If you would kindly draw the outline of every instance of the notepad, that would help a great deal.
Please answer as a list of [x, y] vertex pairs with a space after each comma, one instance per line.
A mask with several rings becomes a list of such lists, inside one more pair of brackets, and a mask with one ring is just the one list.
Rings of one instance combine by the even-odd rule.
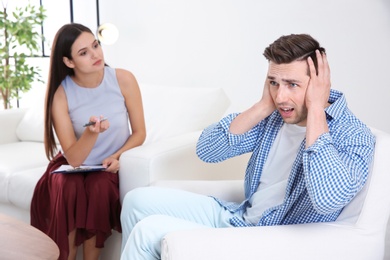
[[101, 165], [82, 165], [78, 167], [74, 167], [70, 165], [61, 165], [59, 168], [54, 171], [50, 172], [53, 173], [80, 173], [87, 172], [102, 171], [106, 170], [106, 167], [104, 167]]

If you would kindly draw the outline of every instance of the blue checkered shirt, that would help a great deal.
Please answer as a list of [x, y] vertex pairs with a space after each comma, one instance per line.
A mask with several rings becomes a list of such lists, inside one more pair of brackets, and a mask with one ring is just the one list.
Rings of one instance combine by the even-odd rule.
[[[305, 140], [302, 142], [290, 173], [283, 203], [264, 211], [257, 225], [262, 226], [334, 221], [340, 214], [344, 206], [350, 202], [362, 188], [366, 181], [374, 152], [375, 139], [368, 127], [355, 117], [348, 108], [344, 95], [339, 91], [331, 90], [329, 101], [331, 105], [325, 109], [329, 129], [329, 133], [322, 134], [313, 145], [305, 149]], [[245, 200], [240, 204], [215, 199], [232, 213], [239, 211], [244, 212], [249, 204], [248, 200], [256, 191], [260, 182], [262, 170], [273, 142], [284, 122], [278, 111], [274, 112], [246, 133], [238, 135], [229, 132], [229, 128], [232, 121], [238, 114], [231, 114], [205, 129], [200, 136], [197, 146], [197, 155], [205, 162], [219, 162], [246, 153], [252, 153], [247, 166], [244, 183], [245, 187]], [[233, 226], [251, 226], [241, 218], [235, 216], [229, 220]]]

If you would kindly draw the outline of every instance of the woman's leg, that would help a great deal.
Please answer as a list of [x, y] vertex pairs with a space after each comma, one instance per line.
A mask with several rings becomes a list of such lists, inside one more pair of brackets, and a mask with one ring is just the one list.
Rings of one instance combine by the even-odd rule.
[[231, 226], [229, 220], [233, 215], [218, 204], [213, 198], [198, 194], [180, 190], [159, 188], [157, 187], [149, 187], [132, 190], [126, 195], [123, 204], [121, 219], [123, 232], [122, 237], [122, 259], [160, 259], [160, 243], [162, 238], [169, 232], [177, 230], [207, 227], [227, 227]]
[[121, 208], [119, 200], [119, 188], [118, 175], [113, 173], [105, 172], [99, 172], [97, 173], [90, 173], [85, 178], [85, 187], [88, 204], [85, 228], [82, 232], [84, 239], [83, 243], [84, 253], [84, 259], [98, 259], [101, 250], [104, 246], [104, 242], [111, 234], [112, 228], [121, 231], [120, 220], [120, 210]]
[[75, 245], [76, 229], [74, 229], [74, 230], [70, 232], [68, 236], [69, 244], [69, 251], [68, 260], [76, 260], [77, 250], [77, 246]]
[[96, 245], [96, 236], [93, 236], [93, 237], [89, 239], [84, 241], [83, 248], [83, 260], [98, 260], [101, 250], [101, 248], [97, 248]]
[[49, 189], [51, 205], [50, 208], [52, 212], [51, 224], [47, 234], [56, 242], [60, 250], [60, 259], [74, 259], [73, 255], [77, 250], [77, 244], [76, 240], [78, 227], [83, 226], [83, 219], [86, 203], [84, 187], [84, 177], [76, 174], [52, 174], [49, 185]]

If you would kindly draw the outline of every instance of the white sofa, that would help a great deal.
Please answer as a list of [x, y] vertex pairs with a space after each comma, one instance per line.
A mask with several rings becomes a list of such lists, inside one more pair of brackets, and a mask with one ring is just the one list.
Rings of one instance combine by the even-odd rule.
[[[122, 200], [126, 192], [136, 187], [149, 185], [174, 186], [168, 180], [216, 180], [223, 179], [228, 181], [222, 183], [216, 182], [200, 183], [203, 185], [192, 185], [198, 182], [182, 182], [179, 187], [202, 193], [211, 193], [217, 196], [232, 200], [239, 200], [243, 196], [241, 183], [233, 180], [242, 180], [248, 158], [247, 155], [216, 164], [207, 164], [200, 161], [195, 154], [195, 146], [201, 130], [208, 125], [219, 120], [225, 112], [229, 104], [229, 100], [221, 89], [198, 89], [152, 86], [140, 84], [143, 97], [148, 136], [145, 144], [124, 153], [120, 160], [120, 191]], [[20, 109], [0, 111], [0, 212], [13, 216], [29, 223], [29, 211], [32, 194], [36, 183], [44, 171], [48, 162], [44, 154], [43, 141], [43, 93], [41, 99], [37, 99], [38, 106], [31, 109]], [[114, 231], [112, 236], [106, 241], [101, 260], [119, 260], [121, 235]], [[170, 234], [166, 239], [167, 247], [165, 252], [173, 253], [171, 245], [181, 246], [169, 239], [180, 238], [180, 234]], [[386, 249], [385, 259], [390, 259], [390, 242], [387, 237], [385, 245]], [[226, 193], [225, 189], [232, 189], [231, 193]], [[179, 248], [176, 255], [183, 252]], [[193, 237], [194, 244], [197, 237]]]
[[[377, 141], [374, 162], [367, 182], [364, 188], [346, 207], [335, 222], [277, 226], [215, 229], [209, 228], [171, 232], [166, 235], [162, 242], [162, 260], [207, 260], [222, 259], [226, 260], [241, 259], [258, 259], [325, 260], [331, 259], [376, 260], [389, 259], [389, 240], [385, 241], [386, 227], [390, 213], [390, 163], [389, 159], [390, 149], [390, 134], [373, 129]], [[242, 180], [222, 181], [171, 181], [158, 181], [153, 184], [157, 186], [182, 189], [203, 194], [212, 195], [231, 201], [242, 202], [244, 193]]]
[[[238, 179], [243, 176], [232, 174], [196, 175], [204, 166], [210, 173], [215, 167], [200, 163], [195, 154], [195, 144], [201, 130], [208, 125], [218, 120], [225, 112], [230, 102], [223, 90], [219, 88], [196, 88], [157, 86], [140, 84], [143, 99], [147, 132], [147, 139], [143, 145], [126, 152], [120, 158], [120, 189], [122, 198], [127, 191], [135, 187], [148, 185], [152, 181], [160, 179], [191, 179], [214, 178]], [[43, 111], [44, 89], [40, 96], [36, 98], [36, 105], [28, 109], [14, 109], [0, 111], [0, 212], [14, 217], [29, 223], [30, 219], [29, 210], [33, 191], [38, 180], [45, 170], [48, 163], [45, 155], [43, 141]], [[101, 259], [113, 260], [119, 259], [121, 236], [118, 232], [113, 232], [112, 236], [106, 242]], [[232, 162], [227, 167], [239, 167]], [[243, 173], [242, 169], [233, 172]]]

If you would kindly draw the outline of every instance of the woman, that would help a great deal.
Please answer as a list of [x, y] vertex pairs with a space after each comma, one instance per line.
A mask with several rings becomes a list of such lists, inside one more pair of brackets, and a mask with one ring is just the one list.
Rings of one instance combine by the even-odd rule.
[[[84, 259], [98, 259], [101, 249], [114, 228], [121, 233], [118, 172], [120, 168], [119, 157], [125, 151], [140, 145], [144, 142], [146, 134], [141, 94], [136, 80], [131, 72], [121, 69], [114, 69], [105, 65], [104, 56], [100, 45], [90, 29], [80, 24], [66, 24], [57, 32], [53, 44], [45, 108], [45, 144], [46, 154], [50, 161], [46, 171], [39, 181], [35, 189], [31, 206], [31, 224], [44, 232], [56, 242], [60, 250], [60, 259], [76, 259], [77, 246], [83, 245]], [[82, 165], [101, 165], [107, 168], [103, 171], [98, 171], [79, 173], [51, 173], [65, 163], [75, 167]], [[57, 152], [56, 134], [62, 151]], [[131, 131], [128, 129], [130, 120]]]

